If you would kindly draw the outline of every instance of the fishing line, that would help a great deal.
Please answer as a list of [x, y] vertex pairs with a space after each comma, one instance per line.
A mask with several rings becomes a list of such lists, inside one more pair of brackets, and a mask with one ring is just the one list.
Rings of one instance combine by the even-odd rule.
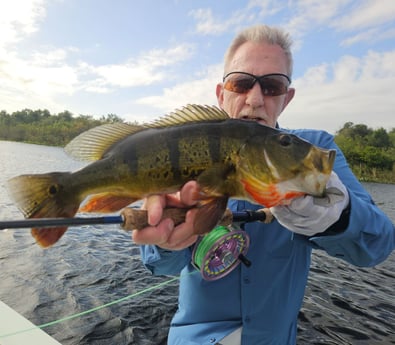
[[202, 238], [201, 242], [197, 246], [194, 257], [195, 263], [199, 266], [197, 267], [202, 267], [204, 258], [209, 250], [212, 248], [213, 243], [219, 239], [221, 237], [225, 235], [229, 232], [227, 228], [223, 226], [221, 226], [216, 228], [215, 227], [215, 231], [212, 231], [203, 237]]
[[[200, 237], [194, 247], [192, 254], [192, 264], [197, 270], [186, 274], [194, 274], [199, 271], [204, 279], [209, 280], [215, 280], [223, 277], [228, 274], [242, 262], [247, 268], [252, 263], [244, 256], [248, 250], [250, 242], [248, 234], [244, 231], [235, 229], [231, 225], [229, 228], [225, 226], [218, 226], [207, 234]], [[121, 223], [125, 220], [120, 216], [115, 217], [109, 217], [58, 219], [54, 218], [50, 219], [28, 219], [24, 220], [0, 222], [0, 229], [24, 227], [30, 227], [34, 225], [47, 226], [57, 226], [67, 224], [67, 225], [86, 224], [98, 224]], [[178, 276], [171, 279], [149, 287], [130, 295], [102, 305], [46, 323], [11, 333], [0, 335], [0, 339], [17, 335], [38, 329], [41, 329], [83, 316], [138, 296], [145, 293], [155, 290], [179, 280], [181, 276]], [[264, 212], [254, 211], [243, 211], [241, 212], [233, 212], [233, 221], [240, 222], [263, 221], [270, 222], [272, 218], [267, 219], [268, 217]]]
[[244, 264], [248, 267], [252, 264], [245, 256], [248, 250], [250, 241], [248, 234], [244, 231], [235, 229], [232, 227], [218, 226], [207, 234], [199, 238], [194, 247], [192, 254], [192, 263], [201, 274], [204, 279], [211, 281], [219, 279], [230, 273], [234, 269], [242, 262]]
[[[165, 281], [132, 294], [127, 296], [105, 304], [95, 307], [79, 313], [74, 314], [46, 323], [39, 325], [34, 326], [34, 327], [6, 334], [0, 334], [0, 339], [13, 336], [32, 331], [37, 329], [41, 329], [64, 322], [69, 320], [89, 314], [105, 308], [113, 305], [118, 304], [127, 300], [160, 288], [161, 287], [168, 285], [180, 279], [180, 275], [169, 280]], [[197, 272], [192, 272], [187, 274], [193, 274]]]

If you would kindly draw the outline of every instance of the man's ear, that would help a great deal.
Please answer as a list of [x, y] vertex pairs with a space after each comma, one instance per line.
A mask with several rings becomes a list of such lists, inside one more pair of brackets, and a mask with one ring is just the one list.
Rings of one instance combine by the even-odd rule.
[[285, 97], [283, 105], [282, 110], [283, 111], [294, 97], [295, 93], [295, 89], [293, 88], [289, 88], [287, 92], [286, 97]]
[[218, 83], [216, 87], [216, 93], [218, 104], [220, 108], [223, 108], [224, 96], [224, 94], [223, 83]]

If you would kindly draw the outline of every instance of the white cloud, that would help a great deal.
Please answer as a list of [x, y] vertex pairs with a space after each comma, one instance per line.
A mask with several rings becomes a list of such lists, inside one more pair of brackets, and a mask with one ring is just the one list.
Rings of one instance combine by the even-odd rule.
[[219, 65], [210, 66], [201, 74], [200, 78], [182, 83], [170, 88], [164, 88], [162, 95], [151, 96], [142, 98], [136, 101], [137, 104], [147, 105], [154, 108], [159, 109], [164, 113], [168, 112], [175, 108], [191, 103], [204, 104], [210, 105], [217, 104], [215, 93], [215, 88], [222, 75], [223, 68], [222, 64], [217, 64]]
[[1, 61], [0, 68], [0, 90], [2, 105], [2, 109], [13, 110], [18, 110], [23, 107], [46, 107], [50, 105], [57, 110], [62, 110], [62, 106], [56, 104], [54, 100], [58, 94], [72, 95], [78, 83], [78, 76], [74, 68], [65, 63], [67, 51], [57, 49], [57, 50], [47, 52], [33, 53], [30, 58], [20, 58], [16, 52], [9, 52], [0, 54]]
[[197, 21], [196, 26], [196, 32], [205, 35], [218, 35], [227, 32], [237, 30], [241, 27], [244, 27], [264, 18], [272, 16], [281, 10], [285, 6], [274, 0], [250, 0], [247, 5], [233, 11], [229, 16], [224, 19], [214, 15], [210, 8], [201, 8], [193, 10], [188, 14]]
[[366, 0], [357, 2], [358, 5], [345, 15], [334, 21], [334, 27], [340, 30], [352, 30], [368, 28], [374, 26], [380, 25], [395, 19], [395, 1], [391, 0]]
[[0, 4], [0, 49], [4, 49], [6, 45], [13, 43], [28, 35], [29, 35], [38, 30], [38, 24], [40, 20], [44, 18], [46, 13], [44, 5], [46, 1], [42, 0], [15, 0], [13, 1], [2, 1]]
[[327, 24], [335, 17], [339, 14], [350, 1], [351, 0], [333, 0], [329, 1], [315, 0], [299, 0], [297, 1], [291, 1], [288, 9], [292, 11], [293, 15], [290, 20], [284, 23], [284, 27], [296, 38], [304, 35], [308, 31], [314, 30], [317, 27], [323, 28], [321, 25]]
[[113, 86], [118, 87], [133, 87], [141, 85], [150, 85], [163, 80], [170, 75], [164, 69], [188, 59], [193, 53], [193, 45], [189, 44], [181, 44], [167, 49], [155, 49], [143, 54], [137, 59], [133, 58], [122, 64], [114, 64], [97, 66], [89, 65], [85, 63], [80, 64], [81, 73], [87, 73], [92, 75], [95, 80], [93, 84], [99, 84], [101, 88], [91, 87], [89, 81], [85, 90], [94, 92], [98, 90], [103, 91], [105, 86], [109, 87]]
[[341, 46], [349, 46], [362, 42], [374, 43], [375, 42], [384, 41], [390, 39], [395, 39], [395, 28], [393, 28], [386, 30], [384, 29], [382, 30], [376, 27], [357, 33], [356, 35], [349, 37], [345, 39], [341, 42]]
[[305, 73], [303, 77], [304, 78], [297, 79], [293, 81], [293, 84], [296, 88], [313, 86], [322, 84], [326, 82], [327, 78], [328, 65], [327, 63], [323, 63], [323, 64], [309, 68]]
[[244, 10], [235, 11], [228, 19], [215, 18], [213, 14], [211, 9], [197, 9], [190, 12], [189, 14], [197, 20], [196, 27], [196, 32], [200, 34], [207, 35], [218, 35], [227, 32], [231, 29], [237, 28], [243, 23], [245, 25], [252, 22], [253, 16], [243, 9]]
[[212, 13], [211, 9], [207, 8], [208, 9], [197, 9], [190, 12], [190, 15], [197, 20], [196, 29], [197, 32], [203, 34], [220, 34], [227, 31], [228, 27], [219, 21], [215, 21]]
[[[395, 78], [395, 50], [382, 53], [371, 51], [361, 58], [350, 56], [344, 56], [334, 64], [314, 67], [307, 71], [303, 77], [295, 81], [296, 91], [295, 99], [291, 103], [280, 121], [283, 126], [293, 128], [318, 128], [325, 129], [333, 133], [340, 128], [347, 122], [362, 123], [374, 128], [381, 127], [389, 129], [395, 127], [395, 121], [392, 115], [395, 107], [395, 103], [393, 95], [393, 86]], [[319, 76], [315, 80], [310, 77], [315, 71], [319, 71]]]

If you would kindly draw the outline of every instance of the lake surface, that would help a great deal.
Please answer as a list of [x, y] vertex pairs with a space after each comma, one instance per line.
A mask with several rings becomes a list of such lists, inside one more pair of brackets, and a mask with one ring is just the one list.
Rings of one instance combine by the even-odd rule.
[[[64, 345], [89, 344], [99, 345], [150, 344], [165, 344], [169, 322], [177, 306], [178, 282], [171, 277], [152, 277], [141, 264], [138, 247], [131, 242], [130, 235], [115, 225], [72, 227], [56, 245], [45, 251], [36, 245], [28, 229], [0, 231], [0, 299], [37, 325], [54, 323], [43, 329]], [[303, 307], [299, 319], [298, 344], [349, 344], [356, 345], [395, 344], [395, 254], [376, 268], [357, 268], [316, 250], [313, 255], [312, 267]], [[0, 220], [21, 220], [22, 216], [8, 196], [5, 187], [6, 180], [16, 175], [57, 171], [73, 171], [83, 165], [68, 158], [60, 148], [11, 142], [0, 141]], [[395, 185], [364, 184], [378, 205], [395, 223]], [[68, 320], [63, 319], [75, 314], [81, 314]], [[104, 308], [99, 307], [113, 302], [113, 304]], [[98, 310], [87, 313], [92, 307]]]

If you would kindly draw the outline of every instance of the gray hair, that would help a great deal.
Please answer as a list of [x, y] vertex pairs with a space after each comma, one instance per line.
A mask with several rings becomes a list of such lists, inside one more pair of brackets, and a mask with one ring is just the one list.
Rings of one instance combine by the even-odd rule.
[[225, 70], [229, 64], [237, 49], [243, 44], [250, 41], [252, 42], [259, 43], [263, 42], [275, 45], [279, 45], [284, 51], [288, 61], [288, 73], [290, 78], [292, 76], [293, 64], [292, 52], [291, 51], [292, 40], [289, 34], [281, 29], [280, 28], [272, 27], [265, 25], [257, 25], [245, 29], [238, 33], [231, 43], [231, 44], [225, 54], [224, 64]]

